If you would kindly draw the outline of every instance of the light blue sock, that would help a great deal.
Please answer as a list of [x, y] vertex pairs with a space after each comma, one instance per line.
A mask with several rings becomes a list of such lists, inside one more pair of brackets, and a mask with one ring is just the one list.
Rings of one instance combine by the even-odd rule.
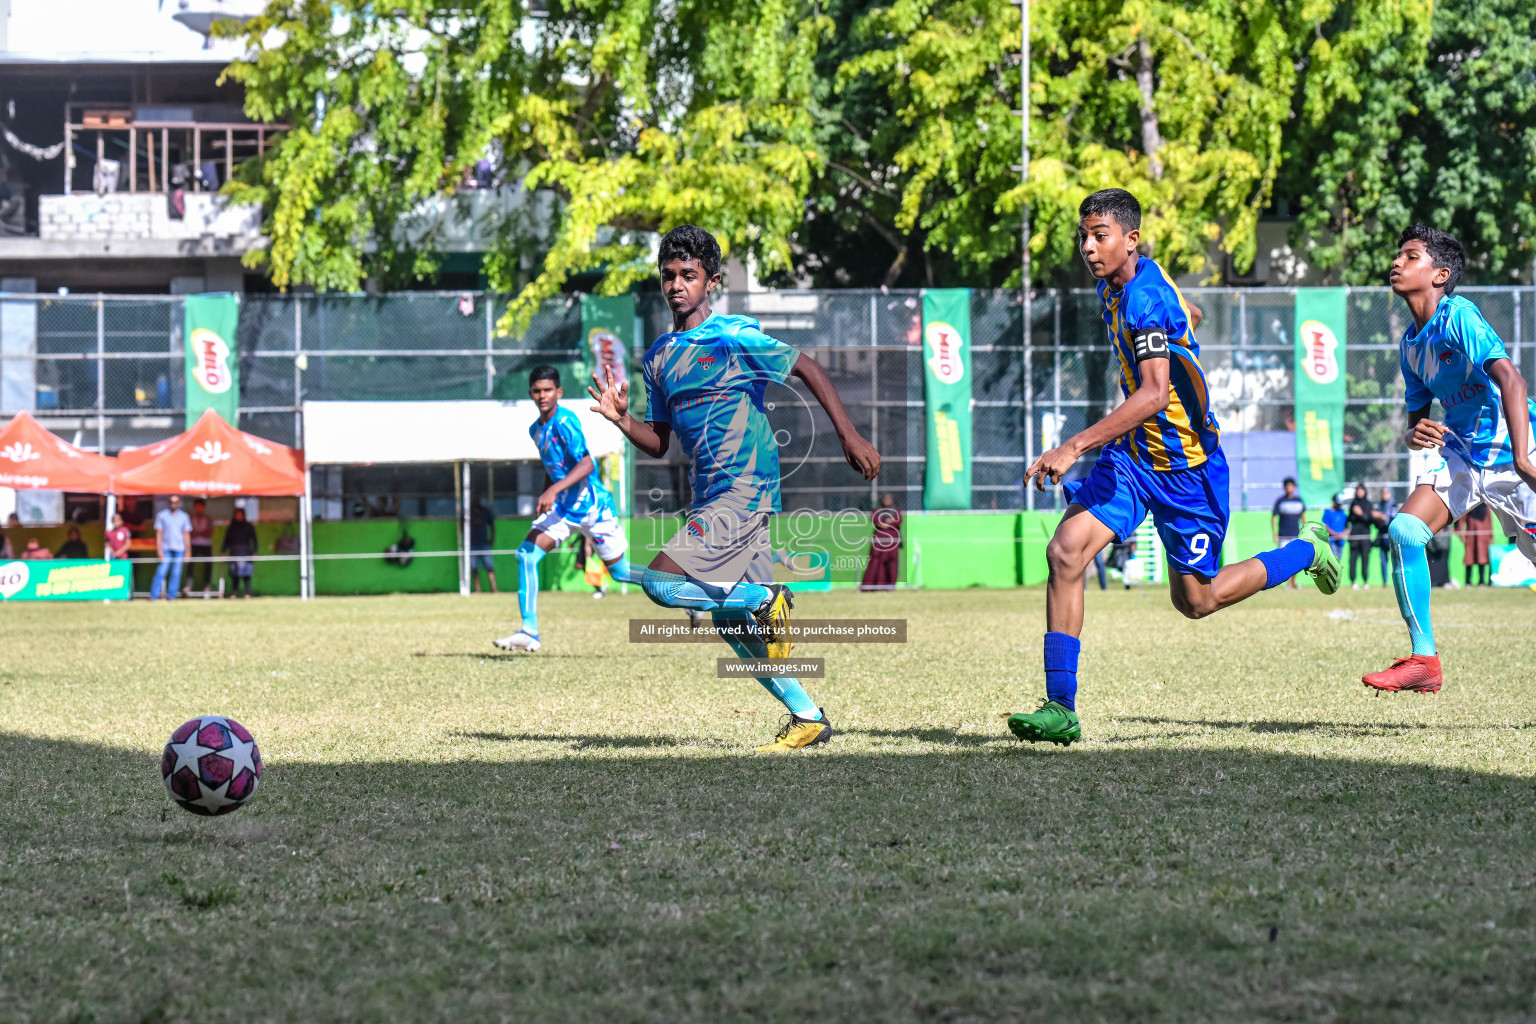
[[537, 603], [539, 587], [538, 564], [547, 553], [535, 543], [526, 540], [514, 551], [520, 567], [520, 575], [518, 595], [522, 621], [522, 630], [534, 636], [538, 636]]
[[640, 576], [635, 573], [632, 565], [626, 556], [621, 555], [618, 561], [611, 563], [606, 563], [608, 571], [616, 583], [641, 583]]
[[[785, 677], [756, 677], [758, 682], [786, 707], [793, 714], [806, 720], [821, 720], [821, 711], [797, 679]], [[740, 658], [761, 659], [766, 657], [766, 649], [762, 641], [744, 641], [726, 632], [722, 627], [733, 621], [741, 621], [750, 617], [744, 610], [732, 609], [713, 612], [712, 618], [722, 636]]]
[[727, 589], [688, 577], [647, 568], [640, 582], [643, 589], [653, 602], [668, 608], [686, 608], [702, 611], [737, 609], [753, 610], [761, 606], [772, 594], [764, 585], [742, 581]]
[[1430, 613], [1431, 582], [1425, 548], [1433, 535], [1425, 522], [1410, 514], [1400, 512], [1390, 521], [1389, 534], [1393, 555], [1393, 569], [1392, 580], [1400, 611], [1409, 630], [1414, 655], [1432, 656], [1436, 653]]

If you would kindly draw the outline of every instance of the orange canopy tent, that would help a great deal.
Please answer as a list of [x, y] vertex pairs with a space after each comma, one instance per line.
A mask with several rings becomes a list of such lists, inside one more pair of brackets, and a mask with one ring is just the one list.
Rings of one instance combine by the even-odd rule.
[[0, 432], [0, 486], [14, 489], [67, 491], [102, 494], [109, 492], [111, 476], [118, 466], [113, 458], [87, 452], [63, 440], [43, 427], [28, 413], [23, 411], [16, 414]]
[[120, 454], [111, 485], [113, 493], [120, 495], [193, 494], [255, 496], [296, 496], [305, 494], [306, 475], [301, 451], [251, 435], [230, 426], [210, 409], [187, 432], [159, 443]]

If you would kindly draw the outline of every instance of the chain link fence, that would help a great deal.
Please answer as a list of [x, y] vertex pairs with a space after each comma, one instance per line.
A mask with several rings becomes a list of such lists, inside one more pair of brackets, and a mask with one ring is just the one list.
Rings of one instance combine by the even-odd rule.
[[[303, 400], [510, 399], [526, 396], [526, 372], [539, 362], [568, 367], [582, 359], [580, 305], [576, 298], [548, 305], [518, 339], [495, 335], [506, 297], [477, 293], [415, 292], [376, 297], [351, 295], [245, 296], [238, 341], [242, 429], [289, 445], [301, 444]], [[772, 387], [766, 401], [779, 440], [785, 510], [868, 507], [885, 491], [906, 508], [920, 508], [925, 460], [922, 304], [920, 291], [726, 292], [716, 308], [757, 318], [766, 332], [810, 354], [828, 371], [856, 426], [880, 448], [886, 468], [872, 485], [847, 468], [832, 425], [812, 397], [796, 386]], [[183, 428], [185, 402], [181, 299], [167, 296], [5, 296], [0, 308], [0, 419], [27, 408], [55, 430], [85, 447], [109, 452], [161, 439]], [[972, 295], [973, 509], [1058, 508], [1060, 492], [1025, 493], [1022, 473], [1034, 456], [1101, 418], [1120, 401], [1114, 359], [1092, 290], [1038, 292], [1030, 305], [1031, 343], [1026, 349], [1019, 293], [978, 291]], [[1267, 508], [1295, 463], [1293, 387], [1294, 290], [1193, 288], [1185, 295], [1205, 313], [1197, 335], [1234, 480], [1233, 508]], [[1408, 485], [1408, 457], [1399, 440], [1405, 417], [1396, 342], [1410, 322], [1405, 307], [1385, 289], [1350, 289], [1345, 368], [1348, 386], [1345, 440], [1346, 478], [1402, 491]], [[1536, 288], [1461, 288], [1482, 309], [1529, 381], [1536, 361]], [[636, 511], [674, 512], [688, 501], [685, 462], [675, 451], [665, 460], [636, 459]], [[658, 294], [636, 300], [639, 345], [670, 328], [669, 313]], [[580, 382], [571, 380], [568, 397], [580, 394]]]

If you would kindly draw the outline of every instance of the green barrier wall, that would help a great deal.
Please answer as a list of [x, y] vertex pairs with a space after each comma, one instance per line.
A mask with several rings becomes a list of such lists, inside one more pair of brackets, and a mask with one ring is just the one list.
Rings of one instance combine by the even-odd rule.
[[[902, 583], [933, 589], [1029, 586], [1046, 582], [1046, 547], [1061, 515], [1054, 512], [1012, 513], [909, 513], [903, 522]], [[393, 520], [314, 523], [316, 555], [351, 553], [367, 557], [316, 561], [316, 590], [322, 594], [359, 594], [457, 591], [459, 566], [455, 557], [418, 557], [406, 568], [385, 562], [383, 552], [401, 536], [400, 525]], [[829, 551], [833, 586], [856, 586], [864, 570], [872, 527], [867, 516], [851, 518], [777, 516], [772, 522], [774, 548]], [[1234, 512], [1223, 552], [1223, 563], [1230, 564], [1272, 548], [1269, 513], [1260, 511]], [[637, 518], [629, 522], [630, 559], [637, 567], [646, 565], [682, 525], [680, 517]], [[589, 588], [575, 565], [576, 553], [569, 542], [540, 562], [541, 589], [588, 592]], [[297, 561], [257, 563], [252, 586], [258, 594], [298, 595], [299, 575]], [[456, 550], [459, 524], [441, 520], [418, 520], [409, 525], [418, 552]], [[504, 519], [496, 522], [495, 548], [515, 548], [529, 532], [530, 519]], [[52, 549], [64, 541], [66, 527], [8, 529], [18, 553], [30, 535]], [[280, 539], [297, 537], [294, 523], [257, 523], [261, 555], [272, 555]], [[519, 571], [515, 555], [494, 555], [498, 587], [503, 591], [516, 591]], [[102, 550], [101, 524], [82, 526], [82, 536], [93, 555]], [[147, 590], [155, 567], [151, 562], [135, 565], [135, 589]], [[1462, 543], [1453, 536], [1450, 561], [1453, 578], [1461, 579]], [[1379, 559], [1374, 551], [1370, 560], [1370, 583], [1382, 586]], [[215, 566], [214, 587], [221, 576], [227, 580], [227, 566]], [[223, 527], [215, 530], [214, 550], [223, 543]]]

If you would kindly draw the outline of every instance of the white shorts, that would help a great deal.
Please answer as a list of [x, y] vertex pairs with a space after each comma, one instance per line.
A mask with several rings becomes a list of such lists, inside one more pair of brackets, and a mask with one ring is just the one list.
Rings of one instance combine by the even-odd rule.
[[1418, 477], [1416, 486], [1429, 485], [1450, 511], [1452, 522], [1459, 520], [1480, 503], [1485, 503], [1498, 518], [1506, 536], [1514, 536], [1521, 553], [1536, 563], [1536, 494], [1511, 467], [1480, 468], [1473, 465], [1455, 451], [1442, 449], [1442, 459]]
[[547, 534], [554, 542], [557, 548], [569, 538], [573, 530], [581, 533], [592, 541], [594, 549], [603, 561], [611, 563], [624, 555], [627, 550], [627, 542], [624, 536], [620, 519], [595, 505], [585, 516], [573, 519], [567, 517], [556, 507], [535, 519], [530, 527], [532, 531]]

